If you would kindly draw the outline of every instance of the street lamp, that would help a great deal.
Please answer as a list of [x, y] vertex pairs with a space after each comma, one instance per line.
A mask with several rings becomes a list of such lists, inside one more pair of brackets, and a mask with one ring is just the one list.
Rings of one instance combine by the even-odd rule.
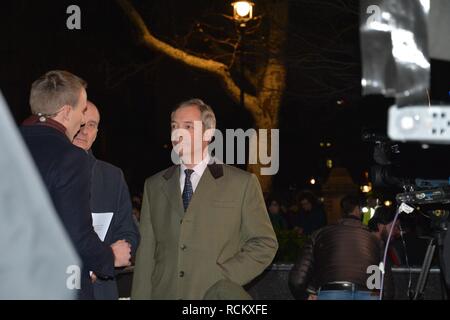
[[231, 4], [233, 7], [233, 19], [240, 24], [241, 27], [245, 27], [246, 22], [250, 21], [253, 17], [253, 9], [254, 3], [250, 1], [236, 1]]
[[242, 109], [246, 108], [244, 100], [245, 94], [243, 87], [244, 79], [244, 54], [245, 54], [243, 46], [244, 42], [245, 31], [246, 23], [253, 19], [253, 11], [254, 3], [250, 1], [236, 1], [231, 4], [233, 7], [233, 18], [236, 23], [237, 28], [239, 35], [239, 41], [240, 63], [240, 74], [241, 78], [240, 91], [240, 104]]

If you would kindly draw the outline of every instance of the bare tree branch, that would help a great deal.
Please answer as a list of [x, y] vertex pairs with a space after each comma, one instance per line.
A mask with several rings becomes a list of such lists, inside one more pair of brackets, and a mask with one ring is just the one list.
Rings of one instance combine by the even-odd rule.
[[[234, 101], [238, 102], [240, 98], [240, 89], [236, 84], [232, 78], [229, 69], [225, 64], [209, 59], [204, 59], [174, 47], [152, 35], [150, 31], [140, 15], [129, 1], [125, 0], [116, 0], [131, 21], [138, 30], [140, 39], [141, 42], [150, 49], [160, 52], [177, 61], [197, 69], [208, 72], [217, 76], [221, 81], [224, 86], [226, 91]], [[256, 114], [260, 113], [256, 97], [246, 93], [245, 98], [246, 102], [245, 107], [251, 112]]]

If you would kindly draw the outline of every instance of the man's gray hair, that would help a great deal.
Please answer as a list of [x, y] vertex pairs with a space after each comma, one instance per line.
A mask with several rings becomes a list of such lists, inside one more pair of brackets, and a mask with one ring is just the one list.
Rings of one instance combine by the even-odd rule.
[[195, 98], [180, 103], [174, 108], [171, 114], [171, 119], [173, 119], [174, 113], [179, 109], [184, 107], [195, 106], [198, 108], [201, 113], [201, 117], [203, 125], [205, 129], [215, 129], [216, 127], [216, 118], [214, 112], [210, 106], [205, 103], [200, 99]]

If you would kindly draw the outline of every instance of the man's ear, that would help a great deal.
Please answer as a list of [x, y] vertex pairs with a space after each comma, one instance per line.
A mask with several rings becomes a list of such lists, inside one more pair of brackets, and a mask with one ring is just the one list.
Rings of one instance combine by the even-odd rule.
[[63, 119], [67, 121], [69, 121], [71, 117], [72, 107], [68, 105], [65, 105], [61, 108], [61, 112], [60, 110]]

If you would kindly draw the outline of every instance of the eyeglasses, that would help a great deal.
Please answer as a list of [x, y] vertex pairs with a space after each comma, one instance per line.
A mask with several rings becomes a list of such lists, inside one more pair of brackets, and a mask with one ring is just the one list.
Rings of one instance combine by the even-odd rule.
[[85, 124], [81, 127], [83, 127], [89, 130], [97, 130], [98, 128], [98, 124], [94, 122], [89, 122]]

